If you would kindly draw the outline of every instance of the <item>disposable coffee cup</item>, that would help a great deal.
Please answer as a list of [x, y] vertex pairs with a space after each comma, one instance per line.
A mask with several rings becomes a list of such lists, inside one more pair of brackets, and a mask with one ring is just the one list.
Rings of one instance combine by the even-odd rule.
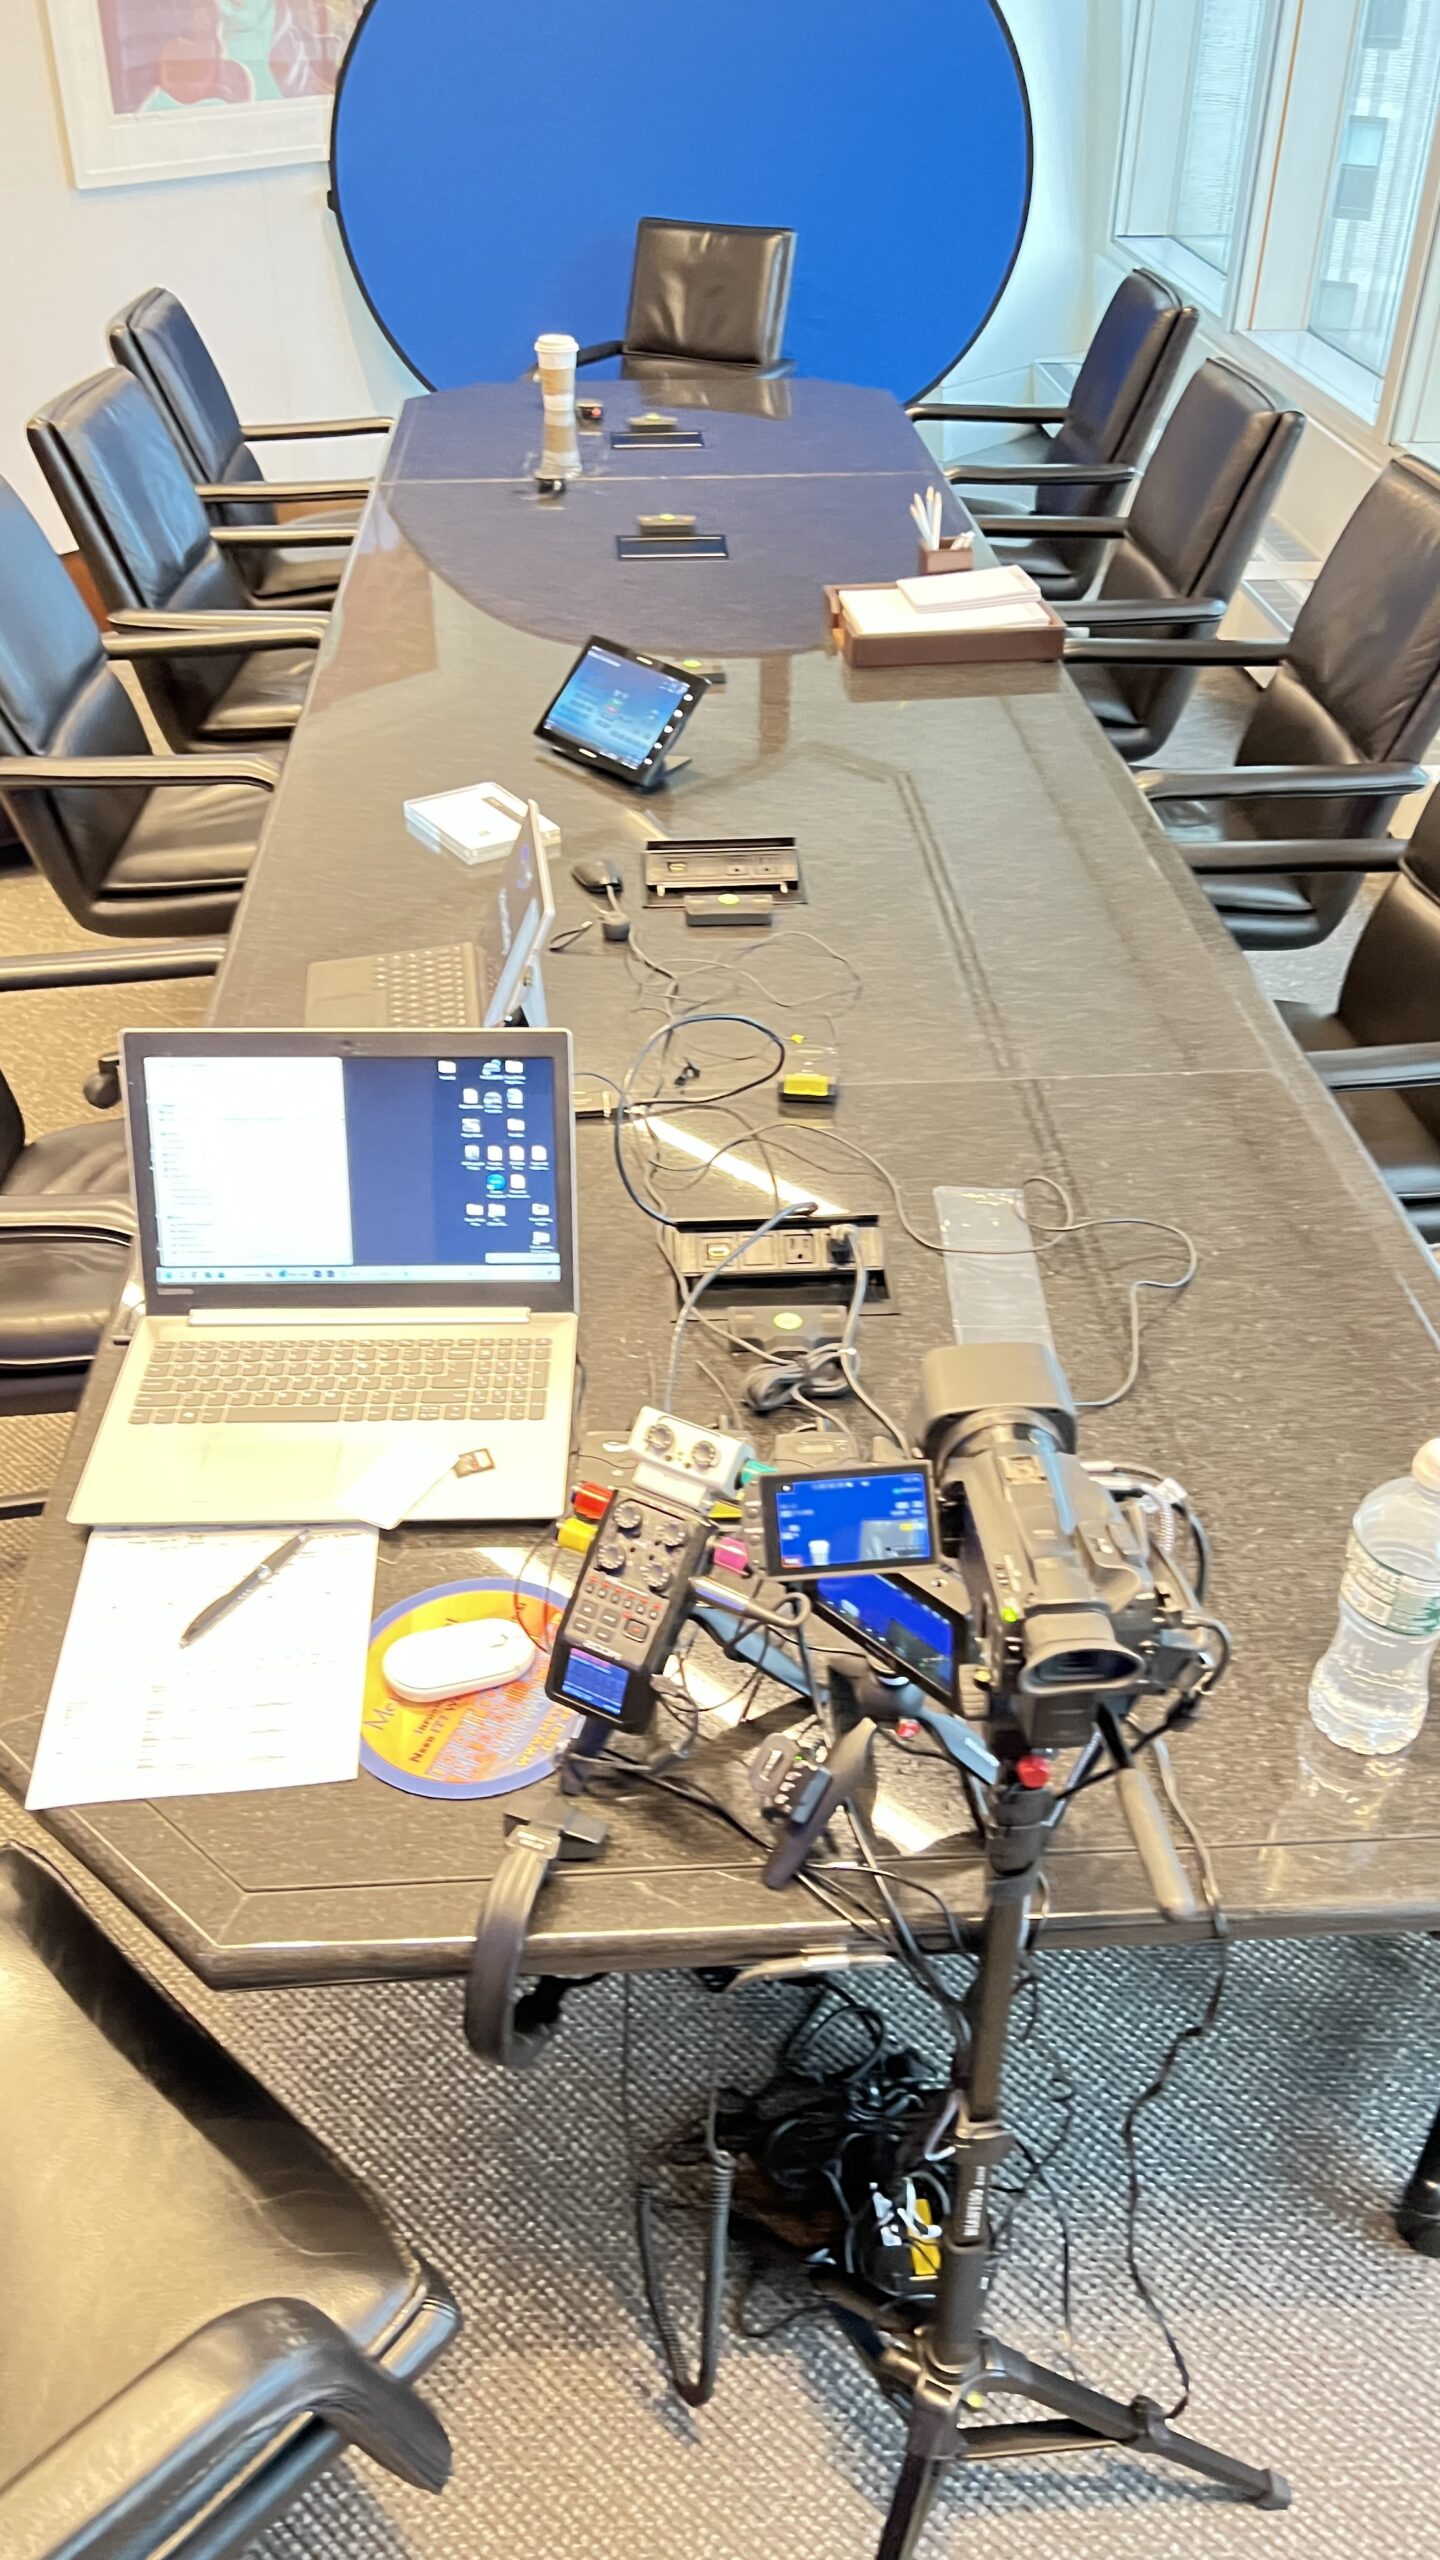
[[550, 332], [536, 337], [535, 350], [542, 393], [548, 406], [553, 399], [573, 402], [578, 341], [568, 333]]
[[831, 1552], [830, 1541], [821, 1539], [812, 1539], [808, 1546], [809, 1560], [812, 1566], [822, 1567], [829, 1565]]

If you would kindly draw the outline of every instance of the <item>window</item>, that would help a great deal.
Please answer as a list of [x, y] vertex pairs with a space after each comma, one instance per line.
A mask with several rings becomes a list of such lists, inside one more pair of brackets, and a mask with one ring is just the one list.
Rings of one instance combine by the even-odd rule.
[[1273, 35], [1274, 0], [1167, 0], [1149, 13], [1137, 59], [1130, 118], [1133, 147], [1127, 172], [1122, 233], [1128, 246], [1167, 268], [1213, 310], [1220, 307], [1231, 270], [1250, 171], [1251, 131]]
[[1375, 43], [1373, 5], [1362, 22], [1350, 73], [1341, 148], [1335, 165], [1308, 320], [1310, 330], [1380, 380], [1388, 364], [1440, 101], [1440, 9], [1433, 0], [1408, 0], [1408, 8], [1382, 12], [1383, 39]]
[[[1140, 0], [1116, 225], [1122, 243], [1197, 295], [1222, 322], [1262, 347], [1352, 415], [1368, 423], [1395, 416], [1431, 210], [1440, 189], [1440, 0], [1145, 0]], [[1411, 383], [1409, 407], [1429, 435], [1435, 395]]]

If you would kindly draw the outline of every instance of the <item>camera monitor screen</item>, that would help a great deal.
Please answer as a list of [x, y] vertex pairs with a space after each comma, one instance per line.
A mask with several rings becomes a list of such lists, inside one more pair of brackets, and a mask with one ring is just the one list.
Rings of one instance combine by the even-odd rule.
[[643, 783], [651, 780], [706, 687], [704, 679], [617, 644], [592, 637], [537, 727], [536, 734], [561, 752], [621, 780]]
[[768, 1570], [792, 1579], [861, 1572], [888, 1564], [921, 1564], [933, 1561], [937, 1551], [932, 1482], [926, 1465], [859, 1466], [816, 1473], [778, 1473], [759, 1479]]
[[824, 1576], [812, 1585], [813, 1606], [832, 1624], [851, 1633], [862, 1649], [878, 1654], [948, 1707], [955, 1699], [958, 1673], [958, 1640], [955, 1614], [930, 1602], [915, 1585], [896, 1575], [874, 1573]]

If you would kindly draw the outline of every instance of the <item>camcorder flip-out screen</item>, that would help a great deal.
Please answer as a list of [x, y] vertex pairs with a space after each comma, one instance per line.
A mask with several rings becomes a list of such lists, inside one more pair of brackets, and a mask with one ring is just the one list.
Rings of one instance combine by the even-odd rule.
[[952, 1707], [956, 1702], [966, 1627], [964, 1588], [948, 1565], [907, 1572], [823, 1575], [809, 1587], [814, 1612], [854, 1640], [857, 1648], [902, 1673], [942, 1705]]
[[706, 679], [614, 642], [591, 637], [534, 732], [556, 751], [616, 779], [645, 789], [658, 780], [663, 762], [706, 688]]
[[786, 1579], [812, 1581], [821, 1576], [869, 1572], [887, 1565], [919, 1565], [934, 1562], [939, 1550], [931, 1470], [920, 1462], [893, 1466], [855, 1465], [814, 1472], [778, 1472], [759, 1478], [767, 1570]]

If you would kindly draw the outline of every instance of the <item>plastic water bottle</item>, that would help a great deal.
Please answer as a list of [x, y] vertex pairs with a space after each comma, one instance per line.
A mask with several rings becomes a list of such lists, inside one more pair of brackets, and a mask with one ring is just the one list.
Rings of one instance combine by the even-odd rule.
[[1341, 1588], [1337, 1631], [1310, 1680], [1309, 1707], [1315, 1724], [1332, 1741], [1360, 1754], [1384, 1754], [1404, 1749], [1418, 1734], [1429, 1703], [1429, 1667], [1440, 1633], [1440, 1439], [1432, 1439], [1417, 1452], [1410, 1475], [1383, 1484], [1367, 1497], [1354, 1516]]

